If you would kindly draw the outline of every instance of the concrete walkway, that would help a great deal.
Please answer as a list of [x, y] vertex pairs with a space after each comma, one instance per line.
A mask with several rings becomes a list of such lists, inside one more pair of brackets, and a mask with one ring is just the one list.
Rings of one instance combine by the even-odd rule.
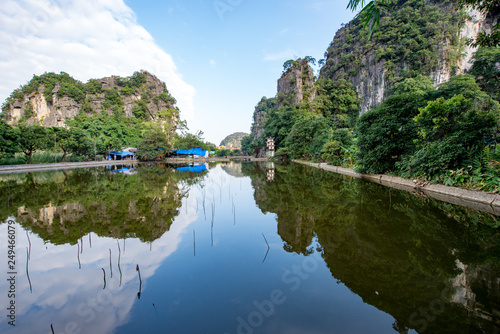
[[363, 179], [380, 184], [385, 186], [423, 195], [442, 201], [453, 204], [467, 207], [489, 213], [500, 217], [500, 194], [494, 194], [477, 191], [469, 190], [461, 188], [429, 183], [421, 184], [408, 179], [382, 174], [363, 174], [357, 173], [351, 169], [328, 165], [325, 163], [314, 163], [298, 160], [293, 160], [294, 162], [349, 176]]
[[112, 161], [106, 160], [104, 161], [76, 162], [59, 163], [39, 164], [8, 165], [0, 166], [0, 174], [16, 173], [33, 172], [47, 170], [55, 170], [66, 169], [81, 168], [94, 167], [114, 165], [125, 165], [134, 164], [138, 162], [137, 160], [124, 160]]

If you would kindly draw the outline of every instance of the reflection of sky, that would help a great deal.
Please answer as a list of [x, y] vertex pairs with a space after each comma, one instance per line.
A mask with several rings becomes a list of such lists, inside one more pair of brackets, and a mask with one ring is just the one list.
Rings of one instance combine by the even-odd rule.
[[[0, 333], [51, 333], [50, 326], [52, 322], [56, 333], [72, 332], [73, 327], [81, 329], [81, 333], [110, 333], [117, 327], [127, 322], [131, 308], [136, 300], [139, 287], [139, 280], [135, 265], [139, 264], [143, 284], [142, 291], [147, 290], [147, 279], [153, 275], [164, 259], [176, 251], [183, 232], [196, 218], [196, 211], [181, 210], [180, 214], [175, 219], [168, 232], [150, 245], [142, 243], [137, 239], [120, 240], [120, 266], [122, 274], [122, 281], [120, 287], [120, 275], [118, 265], [119, 250], [117, 240], [109, 238], [100, 238], [95, 234], [84, 236], [77, 245], [63, 245], [57, 246], [46, 244], [35, 235], [30, 234], [31, 250], [29, 265], [29, 273], [34, 293], [30, 293], [29, 283], [26, 274], [26, 264], [28, 241], [26, 232], [17, 224], [17, 294], [16, 327], [8, 326], [5, 321], [5, 305], [9, 303], [5, 292], [0, 296], [2, 321], [0, 325]], [[6, 245], [7, 223], [0, 226], [1, 245]], [[0, 284], [0, 292], [8, 291], [7, 279], [1, 279]], [[83, 241], [83, 250], [80, 255], [81, 271], [79, 267], [77, 253]], [[6, 255], [2, 259], [2, 274], [6, 273]], [[104, 290], [103, 272], [101, 268], [106, 270], [106, 290]], [[194, 198], [188, 198], [189, 207], [193, 207]], [[111, 248], [112, 278], [110, 270], [110, 250]], [[3, 248], [1, 254], [7, 254]]]
[[[32, 247], [29, 269], [33, 290], [31, 294], [25, 272], [27, 239], [26, 234], [18, 224], [18, 273], [17, 327], [13, 330], [3, 321], [0, 325], [0, 333], [50, 333], [50, 324], [54, 325], [55, 333], [154, 333], [158, 332], [181, 333], [237, 333], [239, 317], [246, 320], [256, 309], [254, 303], [269, 299], [271, 292], [277, 289], [282, 290], [287, 301], [276, 306], [274, 312], [253, 333], [367, 333], [390, 333], [393, 317], [365, 303], [342, 284], [337, 284], [321, 257], [316, 253], [317, 269], [300, 282], [300, 288], [293, 290], [291, 282], [282, 280], [286, 271], [303, 264], [306, 257], [283, 251], [283, 241], [277, 233], [276, 215], [262, 214], [253, 197], [254, 190], [248, 177], [235, 178], [218, 166], [211, 169], [202, 182], [190, 187], [188, 196], [183, 199], [183, 205], [169, 231], [151, 244], [134, 239], [120, 240], [120, 266], [123, 274], [121, 287], [118, 266], [118, 245], [115, 239], [98, 237], [91, 233], [92, 249], [88, 235], [83, 237], [83, 251], [80, 255], [82, 270], [79, 269], [77, 254], [79, 246], [45, 244], [34, 235], [30, 235]], [[139, 263], [143, 283], [141, 298], [138, 302], [139, 279], [135, 268]], [[4, 292], [0, 297], [0, 316], [5, 319], [6, 296]], [[7, 225], [0, 225], [1, 245], [5, 245]], [[0, 282], [0, 291], [6, 291], [7, 283], [3, 278]], [[105, 268], [107, 285], [104, 291], [103, 273], [101, 268]], [[110, 272], [109, 249], [111, 249], [113, 278]], [[193, 230], [196, 236], [196, 254], [194, 254]], [[0, 266], [4, 274], [6, 260]], [[263, 234], [270, 247], [266, 257], [267, 246]]]

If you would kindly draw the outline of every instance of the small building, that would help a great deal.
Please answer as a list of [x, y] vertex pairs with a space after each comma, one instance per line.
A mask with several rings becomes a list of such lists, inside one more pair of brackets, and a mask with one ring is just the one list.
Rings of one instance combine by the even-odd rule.
[[108, 154], [108, 160], [134, 160], [135, 158], [135, 153], [131, 152], [121, 152], [113, 151]]
[[267, 153], [269, 157], [273, 157], [274, 156], [275, 148], [275, 143], [273, 138], [267, 138]]

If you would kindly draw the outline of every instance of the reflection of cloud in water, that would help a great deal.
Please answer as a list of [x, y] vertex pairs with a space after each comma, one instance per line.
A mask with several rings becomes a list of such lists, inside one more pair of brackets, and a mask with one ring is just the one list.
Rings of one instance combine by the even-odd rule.
[[[18, 223], [17, 228], [17, 262], [16, 327], [9, 326], [5, 321], [1, 321], [0, 332], [25, 333], [50, 332], [50, 323], [54, 324], [55, 333], [108, 333], [128, 322], [129, 313], [137, 299], [137, 293], [139, 289], [139, 280], [135, 265], [139, 264], [142, 280], [142, 294], [147, 293], [147, 279], [152, 276], [165, 259], [176, 250], [181, 241], [181, 236], [189, 225], [197, 219], [195, 200], [194, 196], [187, 198], [188, 210], [181, 209], [169, 231], [151, 245], [147, 243], [142, 243], [137, 239], [120, 240], [120, 266], [122, 274], [122, 281], [120, 287], [120, 274], [118, 266], [119, 251], [117, 241], [110, 238], [100, 238], [95, 234], [84, 236], [78, 243], [84, 250], [79, 254], [82, 269], [80, 271], [77, 256], [79, 245], [58, 245], [46, 244], [34, 235], [30, 235], [31, 243], [31, 254], [29, 264], [29, 273], [33, 289], [31, 294], [26, 273], [26, 251], [28, 244], [26, 233]], [[0, 245], [7, 245], [7, 224], [1, 224], [0, 229]], [[5, 292], [0, 298], [2, 310], [9, 303]], [[7, 281], [3, 278], [0, 282], [0, 291], [8, 291]], [[106, 273], [106, 289], [104, 290], [103, 272], [102, 267]], [[2, 261], [3, 273], [7, 273], [6, 261]], [[111, 249], [112, 275], [110, 269], [110, 256], [109, 249]]]

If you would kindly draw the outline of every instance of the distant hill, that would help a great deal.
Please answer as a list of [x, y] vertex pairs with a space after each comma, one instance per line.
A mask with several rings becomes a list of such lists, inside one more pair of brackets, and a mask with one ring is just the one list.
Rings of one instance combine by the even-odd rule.
[[220, 146], [224, 146], [227, 148], [241, 148], [241, 144], [242, 138], [249, 135], [248, 133], [241, 132], [237, 132], [228, 136], [223, 140], [221, 141]]

